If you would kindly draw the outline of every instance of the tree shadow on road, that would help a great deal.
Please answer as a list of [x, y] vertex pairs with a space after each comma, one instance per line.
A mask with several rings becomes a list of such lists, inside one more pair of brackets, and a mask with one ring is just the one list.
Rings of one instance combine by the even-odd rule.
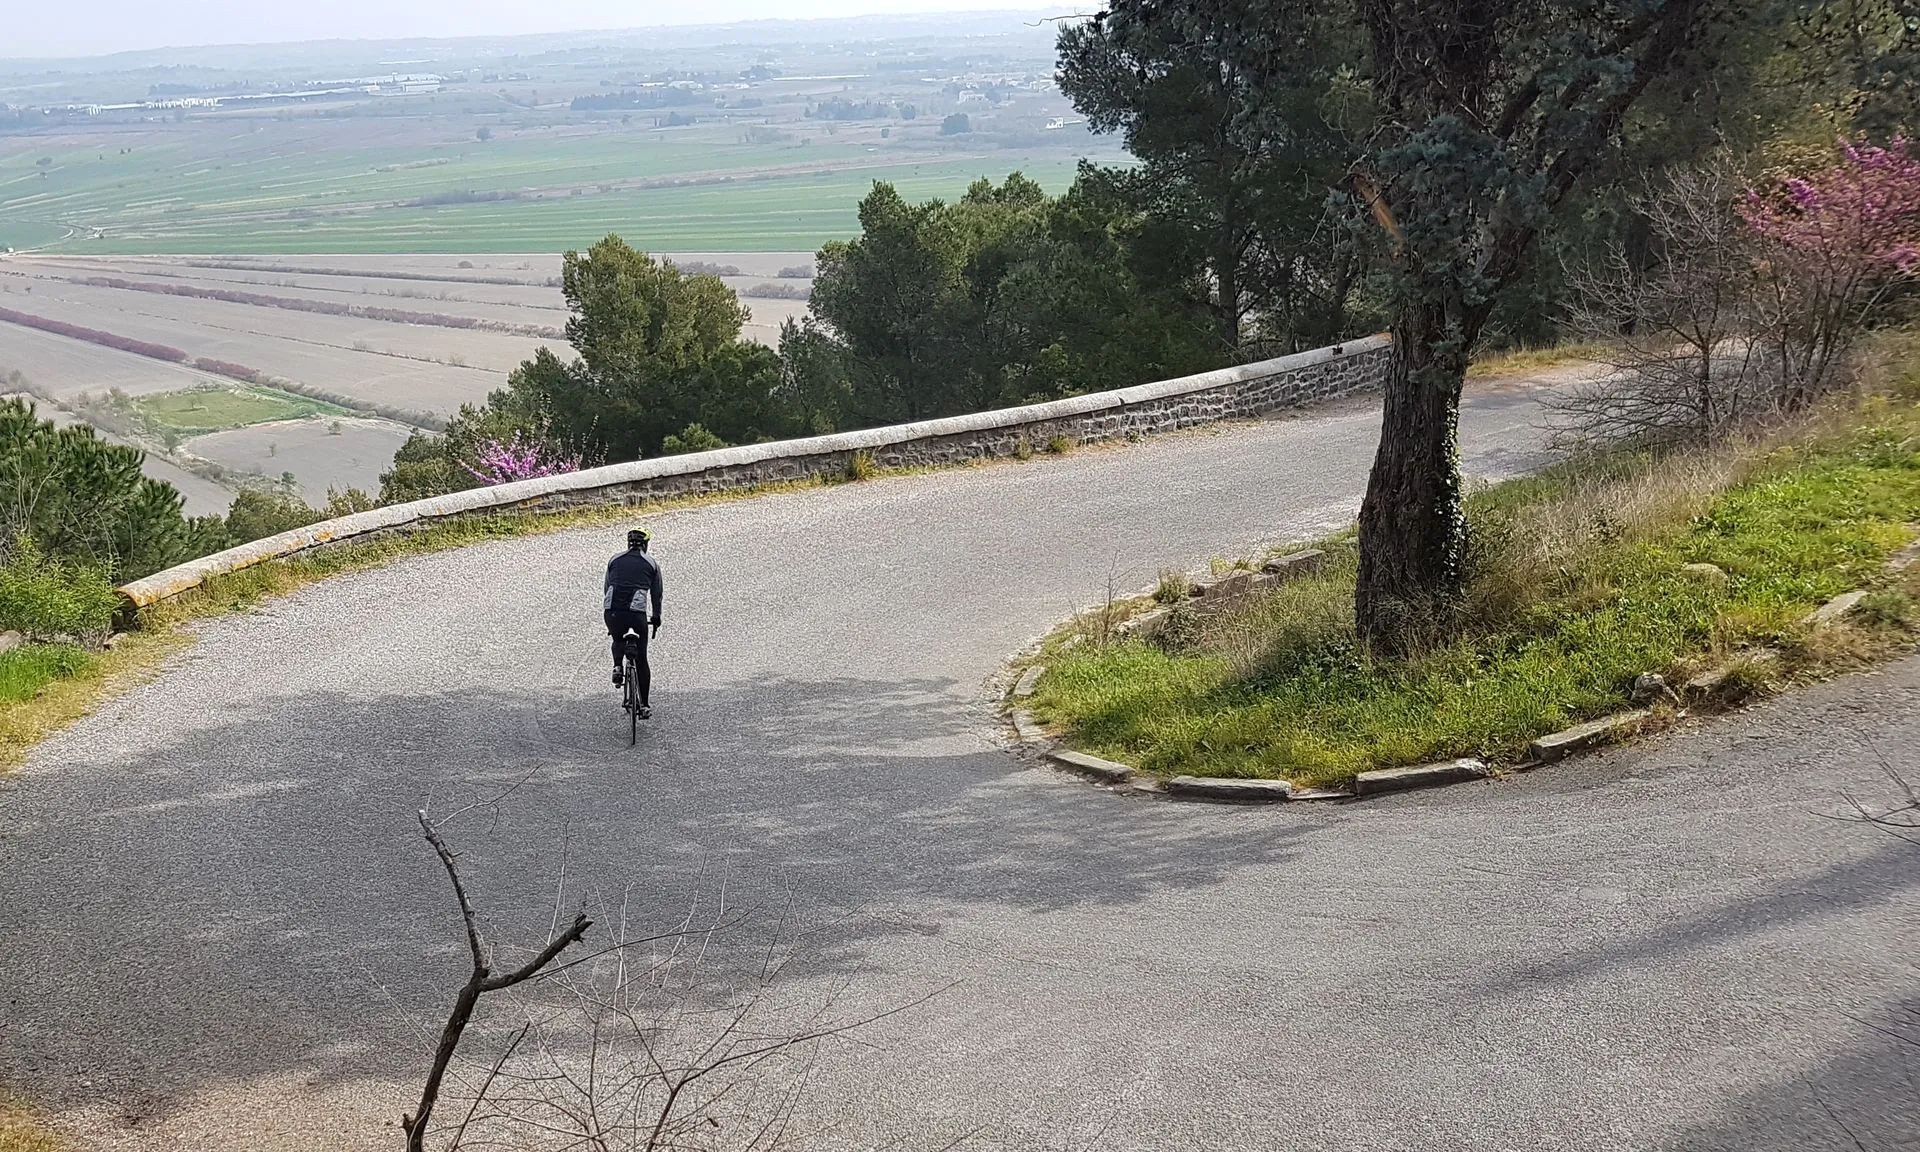
[[1844, 917], [1866, 906], [1900, 901], [1902, 891], [1920, 886], [1920, 860], [1911, 844], [1890, 839], [1866, 855], [1840, 860], [1811, 877], [1795, 876], [1741, 899], [1728, 901], [1700, 914], [1670, 923], [1662, 922], [1654, 932], [1622, 936], [1609, 943], [1570, 954], [1548, 963], [1495, 974], [1483, 992], [1490, 997], [1536, 992], [1544, 985], [1574, 985], [1607, 974], [1612, 968], [1655, 965], [1683, 953], [1735, 945], [1747, 938], [1768, 936], [1797, 921]]
[[1126, 907], [1166, 890], [1215, 886], [1240, 868], [1286, 864], [1315, 821], [1127, 800], [1012, 757], [983, 736], [984, 710], [945, 681], [760, 682], [656, 697], [657, 718], [632, 750], [612, 693], [576, 696], [495, 691], [392, 697], [337, 692], [282, 698], [186, 719], [181, 734], [133, 761], [85, 754], [22, 776], [4, 802], [2, 937], [13, 982], [0, 1049], [0, 1080], [57, 1106], [125, 1103], [159, 1114], [206, 1086], [297, 1073], [314, 1081], [416, 1075], [429, 1048], [408, 1021], [437, 1021], [465, 963], [457, 911], [412, 816], [427, 801], [441, 811], [512, 788], [502, 802], [467, 813], [448, 830], [494, 939], [534, 946], [549, 927], [564, 866], [567, 902], [620, 908], [637, 924], [669, 926], [721, 900], [749, 915], [800, 916], [808, 943], [791, 970], [808, 978], [850, 978], [887, 937], [938, 937], [953, 910], [992, 904], [1023, 912]]
[[1826, 1055], [1812, 1072], [1760, 1084], [1728, 1101], [1714, 1116], [1702, 1118], [1662, 1146], [1672, 1152], [1812, 1152], [1825, 1149], [1872, 1152], [1909, 1148], [1920, 1127], [1920, 998], [1856, 1016], [1850, 1044]]

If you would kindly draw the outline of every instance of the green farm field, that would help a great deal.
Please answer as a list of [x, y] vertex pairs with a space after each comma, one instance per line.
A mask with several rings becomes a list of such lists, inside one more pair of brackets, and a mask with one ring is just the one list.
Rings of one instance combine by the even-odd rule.
[[184, 436], [273, 421], [290, 420], [315, 415], [347, 416], [350, 410], [316, 400], [267, 389], [213, 387], [154, 394], [129, 400], [131, 405], [152, 427]]
[[1071, 182], [1077, 157], [1065, 149], [928, 148], [859, 129], [753, 144], [740, 126], [719, 124], [680, 130], [534, 130], [506, 133], [484, 143], [429, 122], [371, 126], [362, 121], [263, 126], [238, 118], [217, 134], [196, 123], [142, 131], [124, 145], [111, 133], [0, 142], [0, 246], [74, 254], [526, 252], [582, 246], [612, 231], [654, 250], [804, 251], [857, 231], [856, 204], [875, 180], [889, 180], [910, 197], [956, 196], [974, 179], [1021, 170], [1054, 190]]

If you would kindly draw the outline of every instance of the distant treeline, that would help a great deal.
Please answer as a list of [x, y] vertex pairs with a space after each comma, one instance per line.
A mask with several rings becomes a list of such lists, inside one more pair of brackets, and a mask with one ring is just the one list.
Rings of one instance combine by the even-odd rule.
[[622, 90], [617, 92], [576, 96], [569, 105], [573, 111], [594, 111], [683, 107], [706, 102], [708, 98], [702, 94], [679, 88], [657, 88], [659, 89]]
[[0, 321], [5, 321], [63, 336], [169, 362], [186, 362], [189, 353], [174, 347], [125, 337], [109, 332], [0, 307]]
[[885, 119], [897, 114], [901, 119], [910, 120], [917, 118], [918, 110], [914, 104], [871, 100], [854, 101], [838, 97], [830, 97], [814, 103], [805, 114], [816, 119], [845, 121], [868, 119]]
[[407, 201], [405, 206], [422, 207], [523, 200], [526, 195], [518, 190], [476, 190], [466, 189], [426, 195]]
[[183, 284], [166, 284], [104, 276], [72, 277], [71, 282], [91, 286], [221, 301], [248, 305], [417, 325], [491, 331], [544, 338], [562, 338], [564, 330], [552, 326], [513, 323], [459, 315], [277, 296], [261, 293]]

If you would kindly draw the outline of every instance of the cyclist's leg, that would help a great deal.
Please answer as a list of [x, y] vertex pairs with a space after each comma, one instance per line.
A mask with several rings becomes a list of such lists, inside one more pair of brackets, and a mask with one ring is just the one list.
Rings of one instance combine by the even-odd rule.
[[603, 614], [604, 622], [610, 636], [613, 665], [616, 669], [621, 666], [622, 656], [622, 639], [625, 629], [625, 622], [622, 618], [623, 614], [613, 610], [606, 610]]
[[636, 656], [639, 696], [642, 706], [648, 706], [651, 676], [648, 637], [648, 628], [644, 614], [639, 614], [636, 619], [635, 629], [638, 635]]

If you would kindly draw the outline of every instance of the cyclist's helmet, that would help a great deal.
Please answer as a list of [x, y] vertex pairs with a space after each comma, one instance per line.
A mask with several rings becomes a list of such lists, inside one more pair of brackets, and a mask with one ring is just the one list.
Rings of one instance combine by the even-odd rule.
[[629, 548], [639, 548], [645, 551], [650, 541], [650, 534], [645, 528], [631, 529], [627, 534], [627, 540]]

